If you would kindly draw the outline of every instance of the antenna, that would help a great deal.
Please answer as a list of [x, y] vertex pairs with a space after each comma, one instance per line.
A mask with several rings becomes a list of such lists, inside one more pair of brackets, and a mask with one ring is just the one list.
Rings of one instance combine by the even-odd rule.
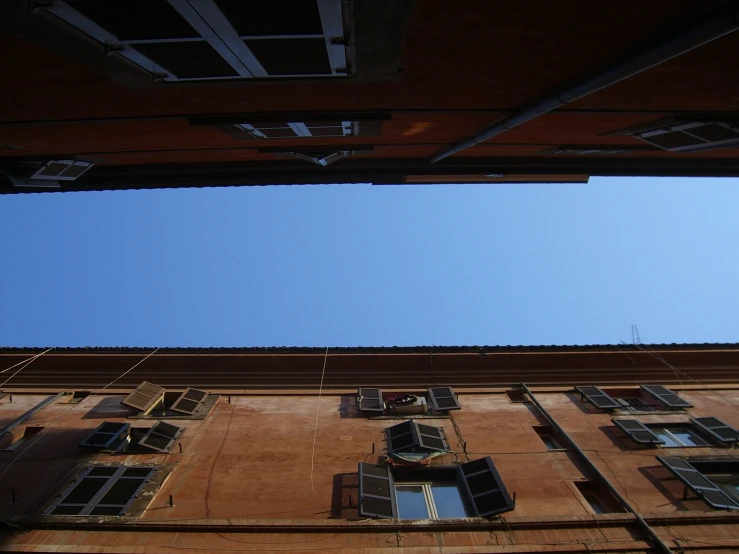
[[639, 335], [638, 327], [635, 323], [631, 325], [632, 337], [632, 342], [634, 345], [641, 344], [640, 336]]

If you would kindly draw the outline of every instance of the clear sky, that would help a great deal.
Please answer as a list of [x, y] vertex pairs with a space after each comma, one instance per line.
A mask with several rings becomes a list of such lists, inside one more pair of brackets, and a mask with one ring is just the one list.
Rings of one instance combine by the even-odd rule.
[[631, 325], [636, 323], [642, 343], [739, 342], [739, 179], [591, 178], [590, 184], [524, 184], [425, 186], [287, 186], [103, 192], [0, 196], [1, 267], [0, 306], [0, 346], [342, 346], [594, 344], [632, 342]]

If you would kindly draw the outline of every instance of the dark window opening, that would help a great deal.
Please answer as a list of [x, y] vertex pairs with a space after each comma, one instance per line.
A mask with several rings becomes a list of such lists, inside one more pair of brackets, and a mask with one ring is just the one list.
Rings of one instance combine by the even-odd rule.
[[29, 426], [24, 428], [23, 433], [15, 433], [11, 431], [6, 432], [0, 439], [0, 450], [5, 451], [14, 451], [26, 444], [35, 436], [42, 431], [43, 431], [44, 427], [38, 426]]
[[563, 450], [564, 448], [556, 435], [552, 426], [548, 425], [542, 425], [533, 427], [535, 431], [547, 448], [549, 450]]
[[587, 503], [593, 514], [620, 513], [625, 511], [624, 509], [613, 495], [598, 483], [593, 481], [574, 481], [574, 485]]

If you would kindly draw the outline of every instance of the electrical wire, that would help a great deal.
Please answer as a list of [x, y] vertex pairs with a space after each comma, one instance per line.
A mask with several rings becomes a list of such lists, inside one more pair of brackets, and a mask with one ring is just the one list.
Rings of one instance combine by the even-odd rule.
[[320, 404], [325, 372], [329, 347], [326, 347], [322, 373], [317, 402], [315, 423], [311, 457], [311, 465], [310, 476], [312, 489], [315, 496], [318, 497], [314, 483], [314, 465], [315, 449], [319, 416]]
[[0, 385], [1, 388], [6, 384], [21, 371], [42, 355], [52, 350], [52, 348], [48, 348], [48, 349], [26, 360], [19, 362], [8, 368], [0, 372], [0, 373], [4, 373], [24, 363], [24, 365], [14, 373]]
[[[0, 482], [11, 467], [20, 459], [43, 437], [53, 424], [63, 417], [70, 413], [82, 403], [72, 405], [69, 410], [63, 412], [44, 427], [26, 447], [20, 452], [18, 456], [12, 459], [0, 474]], [[157, 348], [122, 374], [99, 390], [100, 392], [105, 390], [145, 361], [159, 350], [159, 346]], [[18, 525], [7, 521], [4, 516], [0, 512], [0, 520], [8, 526], [16, 528], [22, 532], [22, 528]]]

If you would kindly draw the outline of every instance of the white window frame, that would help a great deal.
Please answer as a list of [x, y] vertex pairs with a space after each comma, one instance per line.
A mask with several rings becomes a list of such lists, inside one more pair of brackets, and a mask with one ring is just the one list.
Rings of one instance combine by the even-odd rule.
[[[440, 520], [438, 519], [448, 519], [446, 518], [442, 518], [438, 515], [432, 491], [432, 486], [449, 485], [455, 486], [459, 495], [463, 505], [464, 505], [464, 500], [460, 491], [458, 483], [448, 482], [395, 482], [394, 484], [396, 496], [396, 502], [398, 505], [398, 510], [400, 510], [399, 504], [397, 501], [398, 487], [406, 486], [421, 487], [423, 492], [426, 505], [429, 516], [428, 519]], [[465, 507], [465, 516], [460, 517], [469, 517], [467, 514], [467, 510]], [[399, 519], [403, 519], [400, 515]]]
[[[323, 33], [303, 35], [239, 35], [214, 0], [167, 0], [172, 7], [200, 34], [200, 38], [136, 40], [122, 40], [64, 2], [55, 0], [46, 10], [104, 45], [108, 51], [119, 55], [152, 74], [156, 80], [171, 82], [225, 80], [260, 78], [301, 78], [346, 77], [348, 73], [341, 0], [316, 0]], [[276, 39], [296, 39], [301, 38], [324, 38], [331, 74], [269, 75], [243, 40]], [[180, 78], [136, 49], [136, 44], [153, 43], [171, 43], [175, 42], [207, 42], [238, 75]]]
[[704, 444], [692, 445], [686, 445], [676, 436], [671, 432], [669, 427], [660, 427], [648, 425], [648, 427], [657, 437], [661, 433], [665, 434], [672, 440], [678, 443], [678, 446], [669, 446], [662, 444], [658, 446], [664, 448], [692, 448], [706, 446], [712, 446], [711, 444], [701, 437], [694, 430], [688, 426], [680, 427], [680, 429], [683, 429], [689, 432], [696, 439], [696, 442], [701, 442]]

